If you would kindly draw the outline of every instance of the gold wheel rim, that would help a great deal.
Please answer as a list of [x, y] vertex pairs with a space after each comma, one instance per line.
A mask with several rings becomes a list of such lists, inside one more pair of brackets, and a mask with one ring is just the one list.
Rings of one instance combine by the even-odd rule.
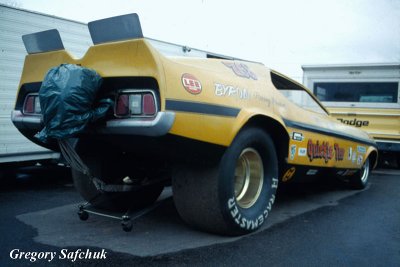
[[234, 184], [235, 196], [237, 204], [242, 208], [249, 208], [255, 204], [259, 197], [262, 189], [264, 177], [264, 173], [262, 160], [260, 155], [255, 149], [251, 148], [247, 148], [243, 150], [236, 164], [235, 173], [235, 179]]

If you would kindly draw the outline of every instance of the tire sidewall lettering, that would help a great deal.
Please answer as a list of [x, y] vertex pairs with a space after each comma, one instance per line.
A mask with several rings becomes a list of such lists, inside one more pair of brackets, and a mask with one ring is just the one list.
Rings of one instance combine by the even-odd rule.
[[236, 202], [234, 197], [233, 197], [228, 200], [228, 204], [227, 204], [230, 211], [230, 214], [235, 223], [242, 229], [248, 231], [253, 231], [259, 228], [267, 219], [272, 208], [273, 204], [275, 201], [275, 194], [271, 194], [271, 196], [268, 201], [268, 204], [264, 211], [254, 219], [253, 218], [249, 218], [243, 213], [245, 212], [240, 212], [241, 208], [237, 206]]

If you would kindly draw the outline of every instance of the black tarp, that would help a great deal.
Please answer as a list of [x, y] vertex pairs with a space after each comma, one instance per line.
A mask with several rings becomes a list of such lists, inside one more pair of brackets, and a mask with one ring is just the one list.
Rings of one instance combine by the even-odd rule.
[[113, 102], [110, 98], [98, 99], [97, 95], [102, 82], [101, 76], [94, 70], [71, 64], [63, 64], [49, 70], [42, 83], [39, 93], [40, 104], [43, 117], [44, 127], [35, 137], [44, 142], [48, 142], [52, 139], [61, 140], [76, 136], [76, 134], [83, 132], [89, 123], [94, 122], [105, 116], [110, 108], [113, 106]]

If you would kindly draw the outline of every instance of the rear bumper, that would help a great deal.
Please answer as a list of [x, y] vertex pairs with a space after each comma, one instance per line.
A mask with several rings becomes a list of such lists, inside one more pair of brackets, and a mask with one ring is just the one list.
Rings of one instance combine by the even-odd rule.
[[[175, 112], [164, 111], [166, 112], [158, 112], [156, 118], [139, 118], [117, 119], [107, 121], [105, 126], [95, 129], [95, 132], [101, 134], [113, 134], [130, 135], [157, 136], [162, 136], [167, 134], [171, 128], [175, 120]], [[21, 111], [13, 110], [11, 116], [11, 118], [15, 126], [20, 130], [31, 130], [40, 131], [43, 127], [43, 121], [41, 116], [25, 116]]]
[[98, 129], [96, 131], [102, 134], [115, 134], [130, 135], [157, 136], [162, 136], [167, 134], [171, 128], [175, 120], [175, 113], [166, 111], [167, 112], [158, 112], [155, 118], [148, 119], [144, 118], [120, 119], [111, 120], [106, 122], [106, 126]]
[[32, 116], [24, 115], [21, 111], [17, 110], [13, 110], [11, 114], [11, 119], [17, 129], [22, 130], [35, 130], [39, 131], [43, 126], [42, 116], [38, 116], [30, 115]]
[[26, 152], [14, 153], [10, 153], [0, 154], [0, 164], [9, 163], [16, 163], [16, 164], [20, 163], [47, 160], [54, 160], [58, 162], [60, 159], [60, 153], [55, 152], [48, 150], [45, 150], [41, 151], [34, 151]]

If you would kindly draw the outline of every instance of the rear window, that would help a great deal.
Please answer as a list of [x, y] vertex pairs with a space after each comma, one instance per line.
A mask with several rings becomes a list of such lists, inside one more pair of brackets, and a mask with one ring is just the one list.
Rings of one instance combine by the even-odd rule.
[[324, 82], [314, 83], [314, 92], [319, 100], [327, 102], [349, 102], [372, 103], [397, 103], [399, 83], [397, 82]]

